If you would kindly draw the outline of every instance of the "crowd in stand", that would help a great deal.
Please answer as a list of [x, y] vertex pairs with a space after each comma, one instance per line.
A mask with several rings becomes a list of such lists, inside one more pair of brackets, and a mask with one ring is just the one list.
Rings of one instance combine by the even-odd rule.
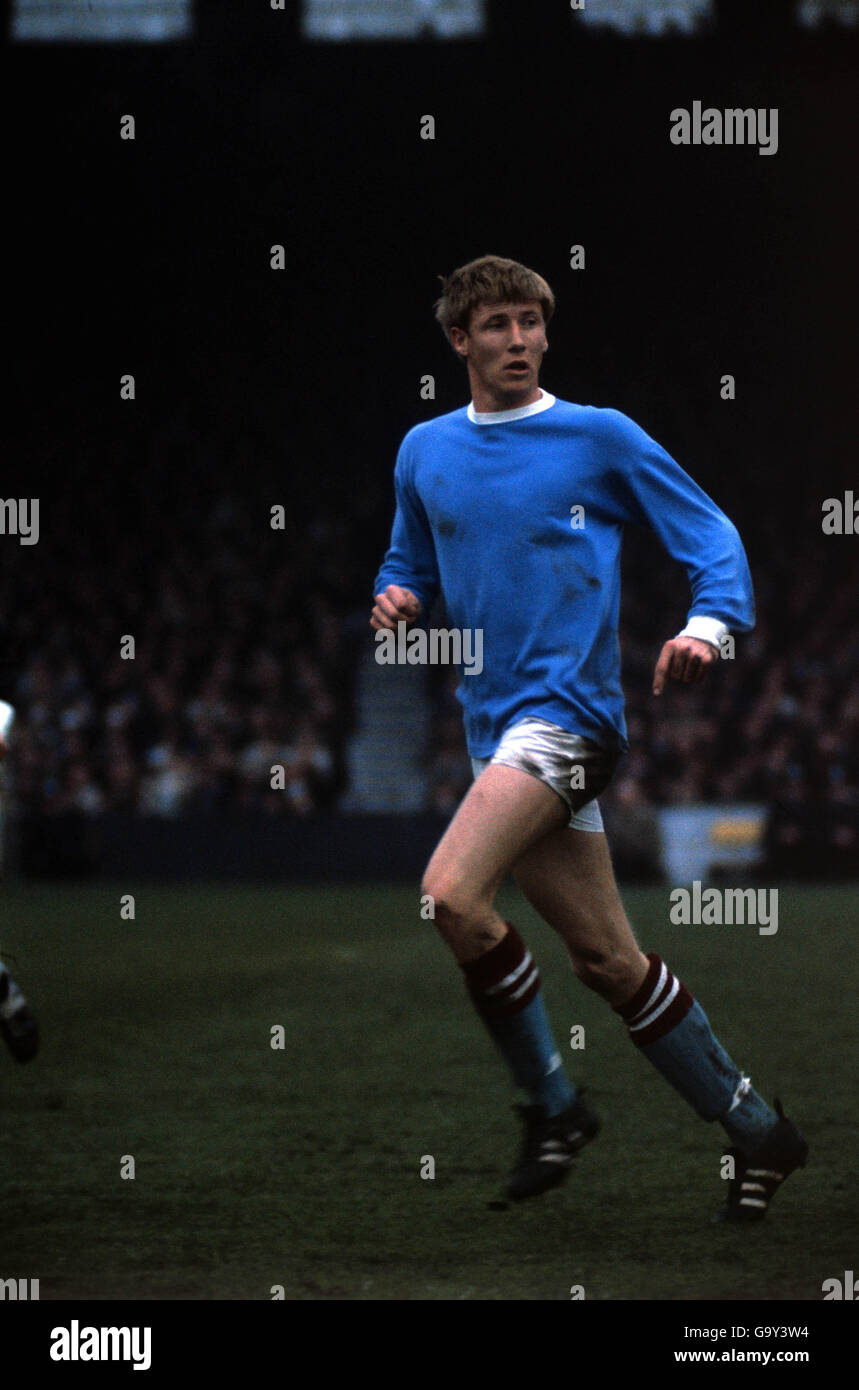
[[[346, 615], [365, 581], [349, 558], [347, 521], [332, 516], [294, 520], [288, 507], [273, 530], [271, 507], [284, 507], [281, 491], [207, 495], [198, 468], [187, 468], [185, 484], [173, 478], [168, 500], [145, 474], [128, 469], [120, 447], [116, 478], [89, 493], [85, 509], [72, 489], [43, 500], [40, 544], [27, 548], [0, 547], [5, 603], [0, 692], [17, 710], [12, 769], [17, 810], [23, 818], [116, 811], [171, 818], [194, 812], [307, 816], [333, 805], [344, 784], [343, 749], [351, 729], [355, 659]], [[180, 436], [176, 447], [200, 448]]]

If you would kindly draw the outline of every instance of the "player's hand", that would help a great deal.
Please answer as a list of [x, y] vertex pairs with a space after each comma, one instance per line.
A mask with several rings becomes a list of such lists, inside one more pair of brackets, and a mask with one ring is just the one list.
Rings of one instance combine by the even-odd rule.
[[668, 680], [675, 680], [686, 684], [699, 683], [704, 680], [710, 667], [719, 661], [720, 653], [712, 644], [696, 638], [683, 636], [672, 639], [664, 644], [654, 671], [653, 694], [660, 695]]
[[395, 585], [389, 585], [383, 593], [377, 595], [370, 622], [375, 630], [386, 629], [396, 630], [399, 621], [414, 622], [421, 614], [421, 604], [415, 595], [408, 590]]

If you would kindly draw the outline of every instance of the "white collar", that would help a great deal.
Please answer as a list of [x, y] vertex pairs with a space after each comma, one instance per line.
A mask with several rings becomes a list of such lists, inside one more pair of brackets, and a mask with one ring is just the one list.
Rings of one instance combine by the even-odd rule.
[[472, 400], [467, 407], [468, 420], [479, 425], [498, 424], [521, 419], [543, 411], [555, 404], [556, 398], [550, 393], [540, 388], [541, 395], [540, 399], [526, 406], [495, 412], [476, 412]]

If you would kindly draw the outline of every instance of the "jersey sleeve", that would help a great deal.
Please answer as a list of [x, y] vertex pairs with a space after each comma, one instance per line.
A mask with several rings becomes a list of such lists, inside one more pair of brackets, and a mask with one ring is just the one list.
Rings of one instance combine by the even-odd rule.
[[394, 474], [396, 505], [390, 544], [374, 583], [373, 598], [392, 583], [412, 591], [420, 602], [423, 616], [428, 614], [441, 588], [434, 543], [425, 510], [414, 485], [413, 469], [407, 436], [400, 448]]
[[692, 601], [687, 620], [696, 615], [719, 619], [732, 630], [747, 631], [754, 627], [755, 615], [753, 587], [745, 551], [736, 527], [696, 482], [681, 468], [669, 454], [629, 418], [612, 410], [613, 458], [617, 498], [625, 520], [645, 524], [654, 530], [668, 553], [686, 568], [692, 589]]

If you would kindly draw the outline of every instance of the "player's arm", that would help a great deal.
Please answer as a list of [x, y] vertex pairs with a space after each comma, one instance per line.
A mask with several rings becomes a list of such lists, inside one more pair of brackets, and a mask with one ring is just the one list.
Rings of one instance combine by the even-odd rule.
[[428, 519], [411, 479], [405, 441], [399, 454], [394, 477], [396, 498], [396, 508], [390, 544], [374, 585], [375, 602], [369, 624], [377, 631], [384, 628], [395, 629], [399, 621], [413, 622], [424, 612], [428, 612], [439, 590], [440, 583], [434, 545]]
[[626, 510], [626, 519], [645, 523], [653, 529], [670, 555], [686, 567], [692, 591], [692, 603], [684, 630], [664, 644], [654, 671], [653, 693], [659, 695], [669, 679], [688, 684], [700, 682], [719, 659], [723, 640], [731, 630], [747, 631], [754, 626], [754, 602], [751, 578], [745, 552], [736, 527], [713, 501], [669, 455], [632, 421], [613, 412], [617, 420], [620, 446], [616, 460], [619, 495]]

